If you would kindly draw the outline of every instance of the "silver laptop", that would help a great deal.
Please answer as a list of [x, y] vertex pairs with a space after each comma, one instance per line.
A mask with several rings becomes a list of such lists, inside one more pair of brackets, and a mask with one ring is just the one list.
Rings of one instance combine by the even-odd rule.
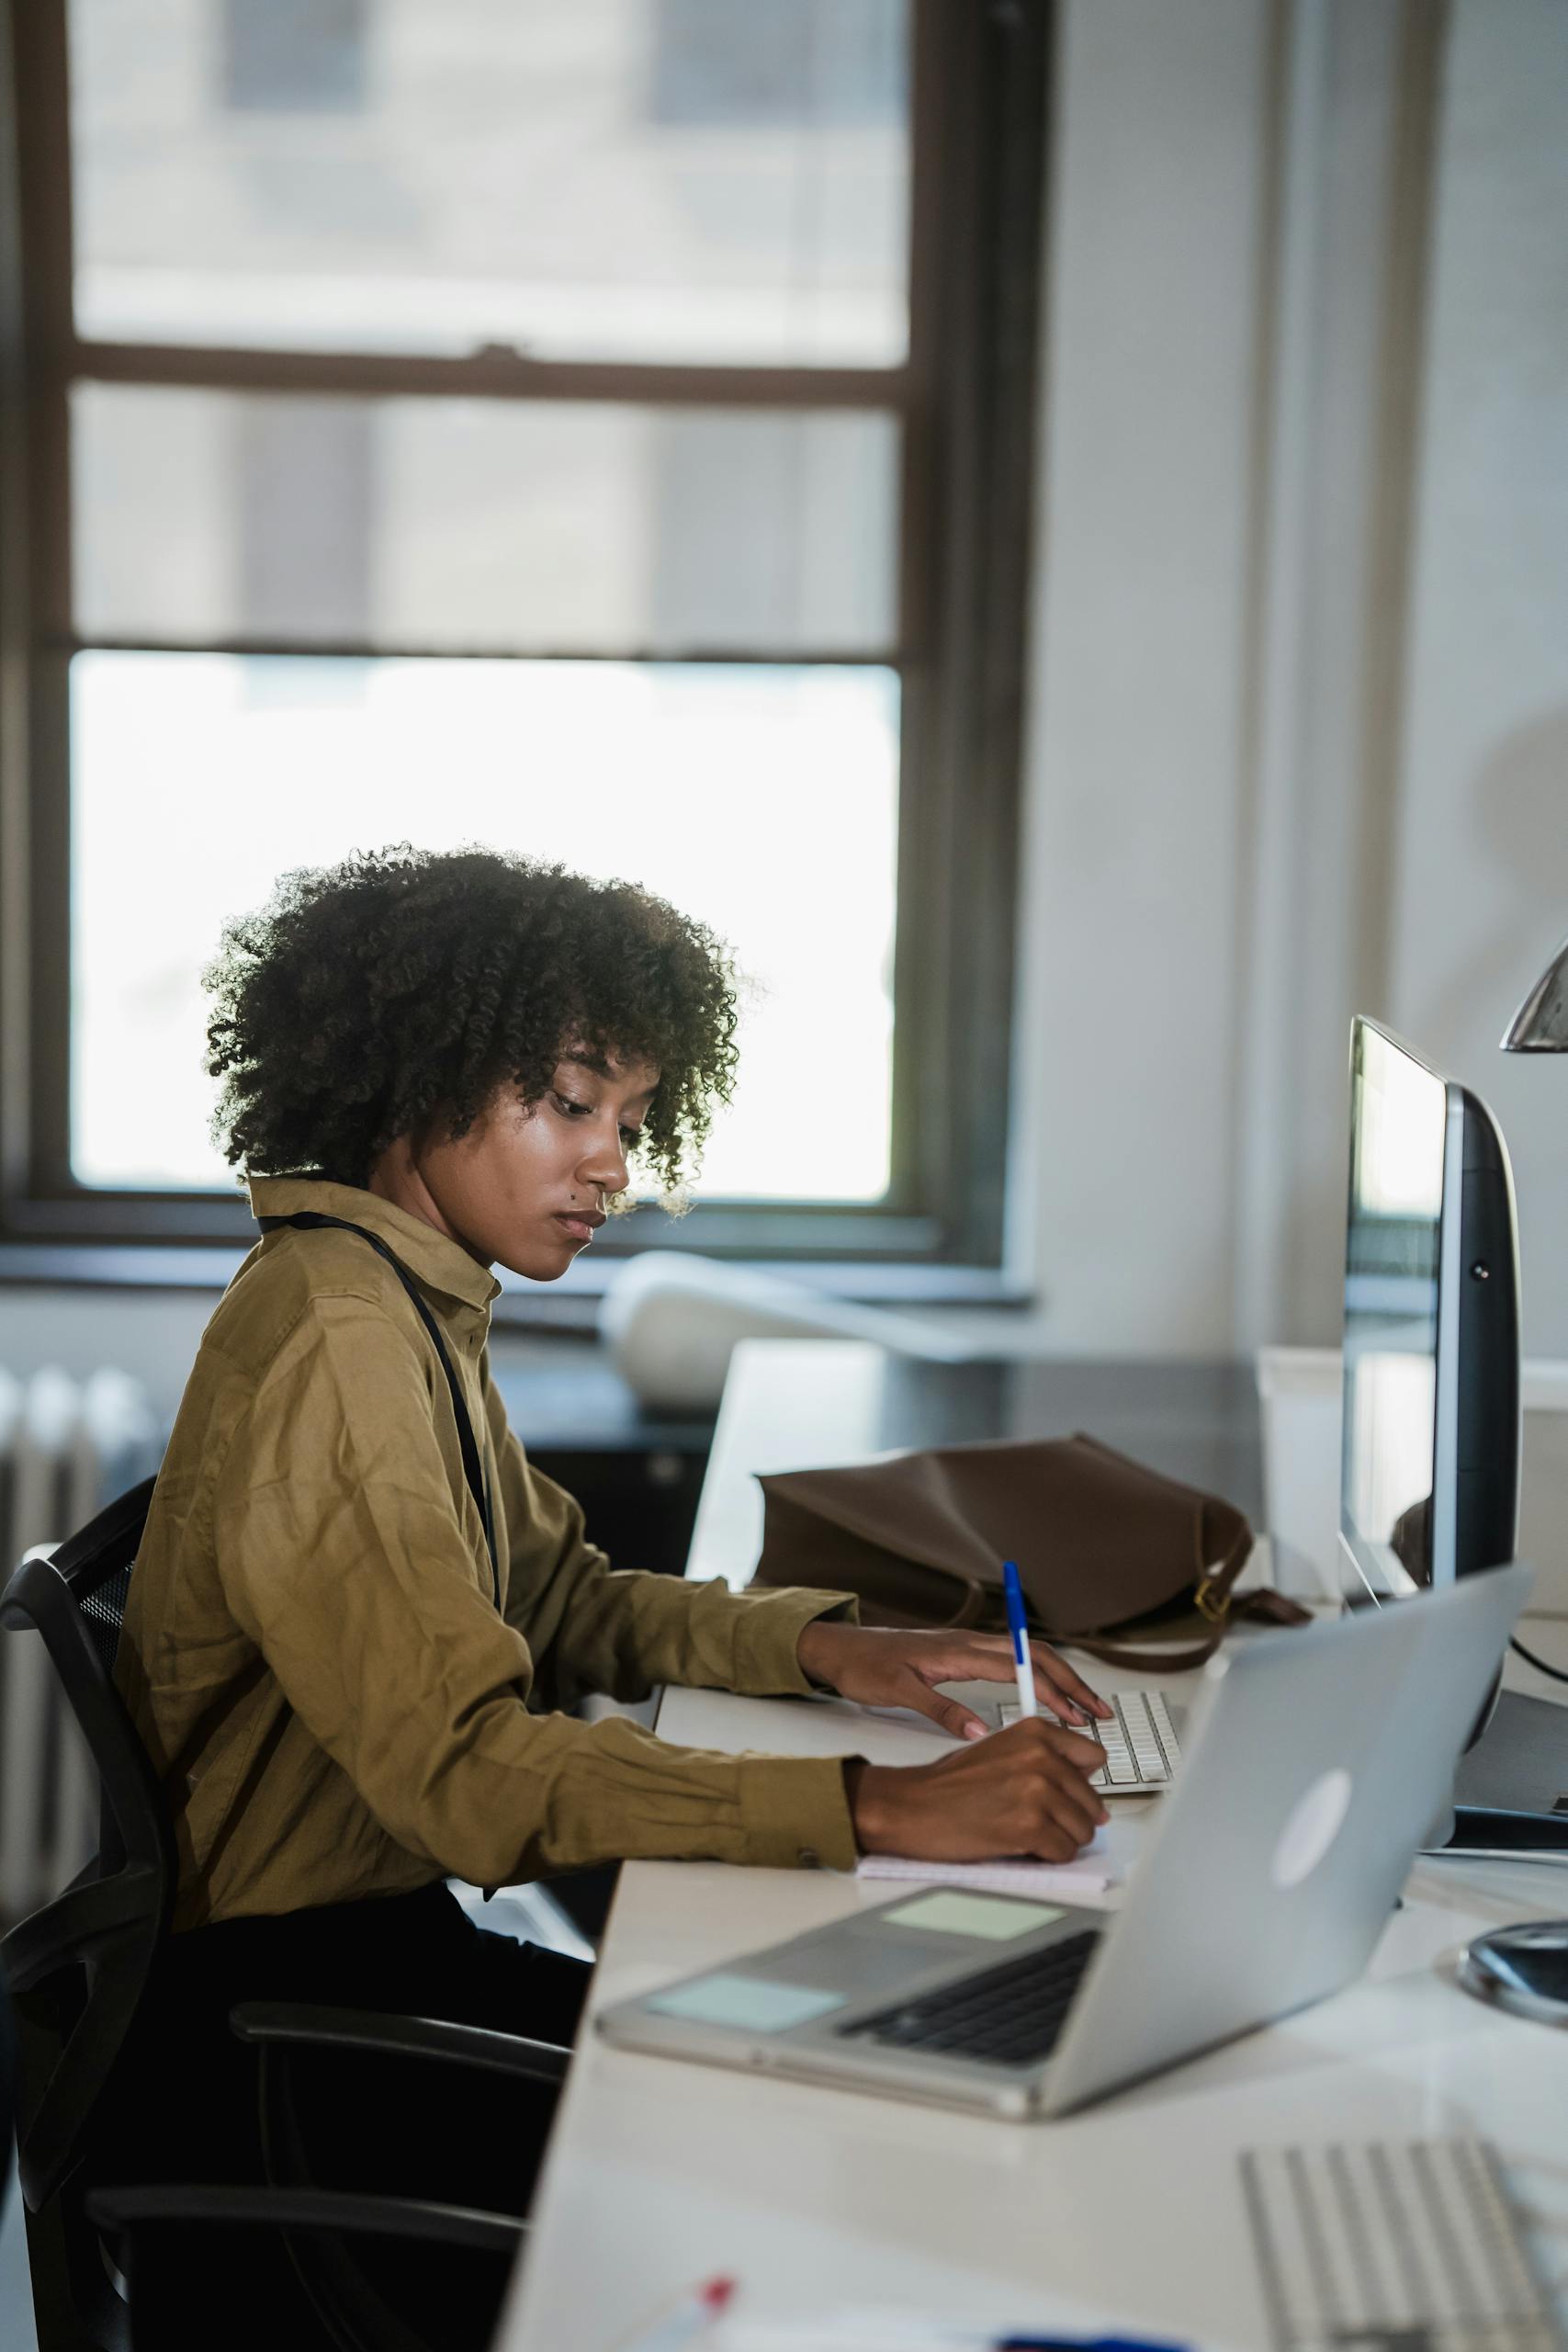
[[1308, 1629], [1244, 1637], [1209, 1665], [1187, 1733], [1182, 1766], [1116, 1916], [949, 1887], [927, 1886], [600, 2013], [597, 2030], [616, 2045], [1020, 2118], [1056, 2115], [1337, 1991], [1365, 1967], [1423, 1837], [1448, 1797], [1456, 1758], [1490, 1685], [1532, 1576], [1517, 1564], [1383, 1610]]

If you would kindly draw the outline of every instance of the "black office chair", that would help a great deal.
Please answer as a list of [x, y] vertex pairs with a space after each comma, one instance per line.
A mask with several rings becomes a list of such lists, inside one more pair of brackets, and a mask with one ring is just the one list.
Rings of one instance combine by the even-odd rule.
[[[232, 2012], [233, 2029], [258, 2048], [266, 2187], [220, 2188], [174, 2184], [85, 2190], [82, 2171], [102, 2098], [142, 1999], [159, 1945], [168, 1931], [177, 1873], [163, 1792], [111, 1679], [130, 1579], [155, 1481], [149, 1478], [113, 1502], [51, 1555], [23, 1562], [0, 1596], [0, 1627], [41, 1635], [98, 1773], [101, 1794], [99, 1853], [66, 1891], [0, 1940], [0, 1968], [15, 2004], [18, 2031], [17, 2153], [41, 2352], [119, 2352], [137, 2340], [165, 2344], [173, 2229], [207, 2223], [281, 2233], [321, 2341], [341, 2352], [432, 2352], [432, 2346], [378, 2294], [344, 2242], [368, 2234], [429, 2240], [502, 2258], [514, 2253], [522, 2226], [514, 2217], [426, 2202], [322, 2190], [314, 2181], [294, 2098], [296, 2064], [322, 2050], [456, 2065], [558, 2088], [571, 2054], [558, 2045], [441, 2021], [282, 2004], [249, 2004]], [[159, 2320], [143, 2332], [134, 2316], [143, 2278], [155, 2278]], [[131, 2282], [129, 2307], [112, 2275]]]

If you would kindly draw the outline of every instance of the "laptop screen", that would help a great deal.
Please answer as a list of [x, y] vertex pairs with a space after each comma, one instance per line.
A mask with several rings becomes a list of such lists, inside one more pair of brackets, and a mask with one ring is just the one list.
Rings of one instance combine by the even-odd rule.
[[1357, 1022], [1353, 1038], [1349, 1189], [1344, 1324], [1345, 1351], [1341, 1523], [1345, 1543], [1363, 1586], [1375, 1595], [1407, 1593], [1432, 1582], [1432, 1498], [1436, 1481], [1438, 1301], [1447, 1096], [1445, 1082], [1369, 1023]]

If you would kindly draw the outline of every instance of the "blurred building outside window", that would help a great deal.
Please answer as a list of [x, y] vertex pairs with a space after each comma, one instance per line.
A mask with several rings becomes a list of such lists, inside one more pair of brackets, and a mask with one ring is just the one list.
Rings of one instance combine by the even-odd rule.
[[[704, 1190], [739, 1198], [881, 1198], [888, 1182], [897, 744], [897, 677], [866, 661], [896, 642], [897, 423], [892, 413], [244, 393], [85, 382], [72, 401], [73, 589], [80, 634], [124, 649], [80, 652], [73, 671], [73, 1172], [87, 1185], [215, 1188], [231, 1181], [209, 1139], [199, 978], [222, 916], [260, 901], [279, 871], [402, 838], [431, 848], [476, 840], [652, 886], [733, 941], [748, 977], [739, 1094], [709, 1150]], [[457, 352], [489, 342], [597, 359], [884, 363], [902, 356], [908, 168], [900, 0], [773, 0], [763, 7], [534, 0], [71, 0], [77, 322], [105, 339]], [[839, 1106], [831, 1156], [795, 1142], [776, 1106], [816, 1094], [829, 1036]], [[333, 659], [342, 644], [532, 656], [531, 660]], [[270, 639], [323, 646], [320, 657], [150, 650]], [[725, 667], [672, 659], [690, 647], [763, 657]], [[856, 669], [786, 666], [795, 649], [852, 657]]]

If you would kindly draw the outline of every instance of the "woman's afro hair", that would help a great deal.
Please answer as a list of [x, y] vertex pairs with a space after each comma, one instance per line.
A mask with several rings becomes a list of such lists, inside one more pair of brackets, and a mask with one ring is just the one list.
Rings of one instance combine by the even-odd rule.
[[435, 854], [400, 845], [283, 876], [266, 908], [230, 922], [204, 982], [211, 996], [208, 1070], [222, 1083], [212, 1131], [227, 1159], [252, 1175], [310, 1175], [362, 1186], [381, 1150], [439, 1115], [452, 1136], [463, 1136], [499, 1087], [513, 1086], [525, 1102], [541, 1099], [567, 1046], [593, 1057], [652, 1062], [661, 1072], [637, 1152], [671, 1197], [694, 1170], [716, 1106], [730, 1100], [735, 1069], [736, 986], [730, 954], [708, 930], [641, 888], [477, 847]]

